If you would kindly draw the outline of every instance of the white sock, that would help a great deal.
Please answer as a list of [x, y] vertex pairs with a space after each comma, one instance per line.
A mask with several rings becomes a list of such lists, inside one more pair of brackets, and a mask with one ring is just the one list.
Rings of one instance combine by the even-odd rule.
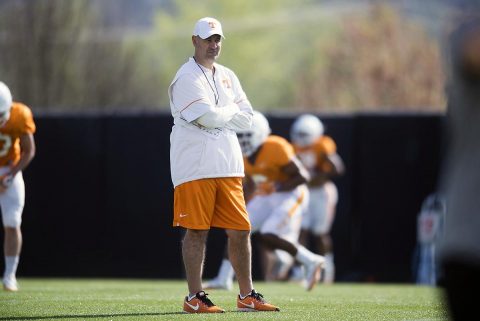
[[4, 277], [11, 276], [11, 275], [15, 276], [19, 262], [19, 256], [5, 256], [5, 268]]
[[225, 282], [232, 281], [233, 283], [234, 274], [234, 270], [229, 260], [227, 259], [223, 259], [220, 267], [218, 276], [217, 277], [219, 281]]
[[325, 254], [325, 280], [323, 281], [330, 283], [334, 281], [335, 275], [334, 255], [330, 252]]
[[325, 253], [325, 254], [324, 258], [325, 256], [326, 265], [334, 266], [334, 257], [333, 253], [329, 252], [330, 253]]
[[253, 290], [251, 291], [247, 294], [244, 296], [240, 293], [239, 296], [242, 301], [244, 299], [251, 294]]
[[297, 249], [297, 253], [295, 258], [301, 263], [304, 265], [307, 265], [315, 261], [317, 256], [317, 255], [307, 249], [303, 246], [302, 245], [298, 245]]

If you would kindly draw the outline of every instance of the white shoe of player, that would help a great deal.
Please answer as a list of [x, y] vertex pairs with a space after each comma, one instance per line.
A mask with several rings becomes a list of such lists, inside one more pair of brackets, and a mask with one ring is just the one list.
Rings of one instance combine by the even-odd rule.
[[14, 275], [10, 275], [12, 276], [5, 276], [3, 279], [3, 289], [6, 291], [14, 292], [18, 291], [18, 284], [16, 279]]
[[308, 291], [312, 290], [315, 285], [319, 282], [321, 275], [322, 269], [324, 265], [325, 261], [324, 257], [319, 255], [316, 255], [315, 260], [314, 260], [308, 264], [305, 265], [305, 287], [307, 291]]
[[231, 280], [224, 280], [224, 281], [217, 278], [215, 278], [205, 283], [203, 286], [204, 289], [218, 289], [231, 290], [233, 287], [233, 281]]

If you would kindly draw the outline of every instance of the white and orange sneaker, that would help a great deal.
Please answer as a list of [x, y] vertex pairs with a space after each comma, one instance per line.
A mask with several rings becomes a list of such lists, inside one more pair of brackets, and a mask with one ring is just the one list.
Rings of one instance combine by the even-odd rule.
[[195, 296], [191, 298], [187, 295], [184, 301], [183, 311], [186, 313], [223, 313], [226, 311], [219, 307], [212, 303], [212, 302], [207, 296], [208, 294], [203, 291], [199, 291]]
[[243, 312], [251, 312], [272, 311], [280, 311], [279, 308], [271, 304], [267, 303], [264, 299], [262, 294], [258, 293], [253, 289], [252, 292], [242, 299], [240, 295], [238, 295], [237, 300], [237, 310]]

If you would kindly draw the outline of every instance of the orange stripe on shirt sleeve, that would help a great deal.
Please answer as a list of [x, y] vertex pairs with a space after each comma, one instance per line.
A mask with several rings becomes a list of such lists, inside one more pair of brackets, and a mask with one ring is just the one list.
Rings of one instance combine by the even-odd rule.
[[179, 112], [182, 112], [196, 102], [197, 102], [203, 99], [204, 98], [200, 98], [200, 99], [195, 100], [190, 103]]
[[246, 100], [244, 99], [242, 99], [234, 103], [237, 104], [238, 104]]

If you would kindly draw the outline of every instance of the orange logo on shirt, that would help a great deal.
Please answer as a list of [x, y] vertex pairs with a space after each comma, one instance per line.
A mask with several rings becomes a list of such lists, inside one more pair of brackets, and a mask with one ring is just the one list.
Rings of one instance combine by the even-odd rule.
[[223, 79], [222, 82], [226, 88], [231, 88], [231, 83], [229, 79]]

